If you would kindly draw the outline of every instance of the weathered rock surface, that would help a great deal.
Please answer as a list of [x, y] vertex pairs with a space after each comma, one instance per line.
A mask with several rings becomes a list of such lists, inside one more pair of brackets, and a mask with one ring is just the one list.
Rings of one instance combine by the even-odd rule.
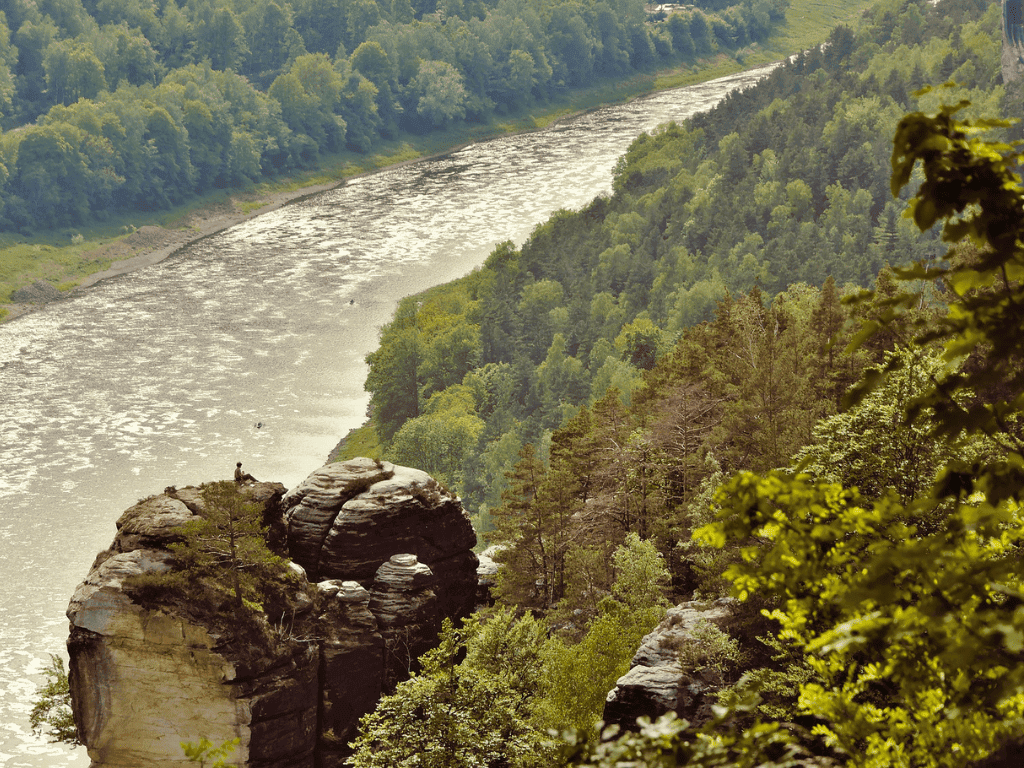
[[340, 768], [348, 753], [347, 744], [356, 736], [359, 718], [374, 708], [382, 692], [384, 658], [382, 637], [378, 630], [378, 622], [369, 609], [370, 593], [357, 582], [329, 580], [318, 584], [326, 603], [322, 624], [329, 631], [321, 645], [321, 666], [320, 737], [318, 747], [318, 768]]
[[484, 606], [492, 605], [494, 601], [491, 591], [492, 587], [496, 585], [499, 566], [493, 556], [504, 547], [499, 544], [493, 544], [478, 554], [477, 581], [477, 606]]
[[312, 580], [331, 579], [354, 580], [370, 588], [379, 567], [395, 554], [412, 554], [429, 567], [436, 578], [439, 609], [443, 616], [458, 617], [469, 615], [475, 606], [477, 557], [472, 551], [477, 537], [461, 502], [423, 471], [367, 459], [356, 459], [324, 466], [316, 471], [283, 498], [288, 529], [289, 550], [292, 558], [306, 569]]
[[[95, 768], [179, 767], [188, 765], [179, 743], [207, 738], [215, 744], [238, 738], [230, 763], [253, 768], [341, 768], [361, 716], [374, 708], [386, 681], [392, 686], [398, 675], [386, 674], [385, 638], [402, 638], [403, 647], [419, 653], [435, 641], [441, 615], [459, 615], [472, 609], [476, 582], [475, 534], [460, 503], [423, 472], [362, 460], [319, 471], [289, 495], [279, 483], [245, 484], [249, 500], [261, 507], [272, 550], [295, 553], [298, 586], [285, 588], [286, 604], [253, 628], [252, 642], [239, 640], [239, 632], [206, 620], [185, 599], [138, 603], [124, 585], [128, 577], [175, 568], [169, 545], [181, 540], [180, 527], [205, 509], [199, 488], [174, 489], [136, 504], [120, 517], [112, 547], [101, 554], [70, 602], [69, 678], [76, 721]], [[434, 557], [447, 581], [442, 581], [419, 553]], [[338, 553], [356, 551], [354, 568]]]
[[418, 562], [416, 555], [400, 554], [393, 556], [378, 569], [371, 592], [369, 607], [378, 620], [385, 647], [385, 670], [384, 685], [385, 691], [392, 691], [397, 682], [407, 677], [415, 668], [415, 659], [434, 645], [440, 626], [436, 593], [433, 589], [436, 579], [428, 566]]
[[637, 717], [645, 716], [654, 719], [672, 710], [695, 725], [709, 721], [716, 694], [723, 684], [720, 674], [712, 670], [685, 673], [679, 661], [680, 650], [689, 643], [700, 642], [692, 635], [701, 622], [708, 622], [724, 630], [734, 616], [737, 602], [729, 597], [710, 603], [684, 603], [670, 609], [660, 624], [644, 638], [632, 660], [629, 671], [617, 681], [616, 686], [607, 696], [603, 718], [609, 724], [618, 724], [624, 729], [635, 730]]
[[[172, 569], [173, 558], [165, 546], [181, 538], [174, 528], [193, 518], [199, 497], [196, 488], [141, 501], [121, 516], [112, 549], [102, 554], [69, 603], [69, 678], [76, 721], [94, 766], [128, 768], [188, 765], [179, 743], [207, 737], [215, 744], [238, 737], [239, 743], [231, 759], [249, 767], [313, 768], [315, 736], [318, 722], [318, 653], [308, 654], [301, 645], [282, 643], [278, 652], [255, 660], [239, 658], [236, 651], [225, 648], [217, 633], [172, 609], [149, 609], [134, 602], [123, 586], [130, 576]], [[284, 489], [280, 484], [264, 484], [253, 495], [266, 500], [265, 513], [280, 516], [273, 508]], [[304, 606], [296, 600], [296, 611]]]

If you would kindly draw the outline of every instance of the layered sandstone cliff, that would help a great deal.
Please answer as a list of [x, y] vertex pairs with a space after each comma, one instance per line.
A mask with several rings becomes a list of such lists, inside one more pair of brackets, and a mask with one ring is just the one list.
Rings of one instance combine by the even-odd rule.
[[101, 554], [70, 602], [69, 678], [76, 721], [94, 767], [187, 766], [180, 742], [239, 740], [230, 762], [239, 766], [325, 768], [341, 765], [360, 716], [373, 709], [384, 687], [408, 673], [414, 654], [431, 645], [442, 617], [468, 615], [476, 583], [475, 533], [459, 501], [422, 472], [363, 459], [322, 467], [289, 494], [279, 483], [246, 484], [243, 492], [261, 508], [271, 550], [293, 556], [292, 576], [279, 585], [282, 598], [263, 612], [253, 611], [241, 626], [204, 613], [184, 588], [174, 599], [141, 598], [130, 577], [148, 573], [173, 573], [178, 565], [168, 545], [181, 539], [181, 526], [204, 511], [199, 489], [171, 489], [124, 512], [111, 548]]

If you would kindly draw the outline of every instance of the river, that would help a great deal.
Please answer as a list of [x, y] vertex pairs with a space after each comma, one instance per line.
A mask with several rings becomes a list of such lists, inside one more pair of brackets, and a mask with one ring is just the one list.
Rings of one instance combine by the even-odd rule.
[[578, 208], [611, 188], [611, 168], [639, 133], [709, 108], [731, 89], [749, 85], [768, 71], [764, 68], [592, 112], [537, 132], [475, 144], [450, 155], [373, 174], [251, 220], [185, 248], [156, 265], [114, 278], [0, 326], [0, 765], [10, 768], [89, 765], [85, 750], [49, 744], [29, 732], [29, 711], [51, 653], [65, 654], [67, 600], [97, 554], [111, 542], [119, 514], [136, 501], [171, 486], [230, 478], [236, 461], [256, 477], [293, 486], [322, 463], [341, 435], [365, 420], [364, 357], [376, 347], [377, 329], [389, 320], [399, 298], [460, 276], [480, 265], [496, 244], [509, 239], [519, 244], [556, 209]]

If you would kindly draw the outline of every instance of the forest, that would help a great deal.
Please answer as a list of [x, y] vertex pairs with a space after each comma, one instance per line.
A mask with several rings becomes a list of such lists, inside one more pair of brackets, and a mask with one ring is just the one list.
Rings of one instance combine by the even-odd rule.
[[106, 219], [113, 212], [161, 210], [215, 188], [231, 188], [314, 165], [323, 154], [345, 149], [364, 154], [401, 131], [420, 134], [461, 122], [483, 122], [497, 115], [514, 114], [568, 90], [722, 52], [735, 55], [766, 36], [784, 16], [787, 0], [742, 0], [734, 5], [703, 1], [683, 12], [649, 17], [641, 0], [609, 0], [582, 4], [566, 0], [189, 0], [10, 0], [0, 12], [0, 230], [28, 233]]
[[[373, 430], [387, 458], [426, 469], [459, 492], [486, 532], [522, 445], [531, 444], [547, 462], [553, 432], [616, 389], [620, 406], [628, 411], [651, 385], [652, 370], [688, 346], [729, 348], [739, 336], [708, 342], [695, 338], [718, 313], [718, 327], [730, 322], [718, 308], [723, 300], [743, 311], [754, 287], [773, 320], [745, 319], [742, 327], [775, 329], [795, 379], [825, 386], [796, 350], [821, 343], [808, 339], [814, 307], [886, 279], [885, 269], [941, 253], [937, 232], [920, 233], [902, 214], [906, 203], [889, 193], [891, 139], [898, 117], [919, 105], [911, 93], [928, 83], [953, 79], [961, 85], [943, 97], [969, 99], [980, 114], [1020, 114], [1020, 97], [999, 83], [999, 8], [970, 1], [947, 4], [940, 13], [918, 3], [882, 3], [857, 32], [837, 27], [823, 50], [799, 56], [748, 91], [730, 96], [711, 112], [638, 138], [616, 167], [612, 196], [597, 198], [581, 211], [562, 211], [537, 227], [521, 248], [508, 242], [495, 249], [482, 268], [455, 282], [404, 300], [380, 336], [380, 348], [368, 357]], [[812, 423], [834, 413], [843, 387], [808, 399], [795, 383], [781, 383], [787, 368], [774, 364], [771, 385], [786, 393], [803, 416], [768, 419], [790, 431], [755, 440], [737, 462], [721, 455], [724, 471], [779, 465], [808, 439]], [[748, 374], [722, 369], [701, 383], [716, 396], [751, 404], [733, 388], [754, 386]], [[920, 99], [922, 109], [940, 103], [933, 93]], [[773, 408], [782, 404], [764, 395]]]
[[[355, 766], [1013, 765], [1024, 714], [1023, 607], [1019, 568], [1024, 451], [1020, 323], [1024, 194], [1019, 177], [1020, 85], [1000, 82], [1000, 7], [970, 0], [885, 0], [855, 27], [837, 27], [823, 48], [794, 58], [752, 89], [732, 96], [711, 112], [638, 138], [616, 168], [613, 194], [543, 222], [522, 246], [503, 243], [474, 274], [403, 301], [368, 361], [372, 422], [350, 441], [364, 451], [370, 429], [381, 457], [425, 468], [460, 493], [499, 568], [493, 609], [445, 632], [421, 670], [364, 720], [353, 761]], [[711, 722], [697, 725], [669, 716], [629, 733], [600, 730], [603, 703], [646, 633], [680, 600], [712, 601], [730, 595], [740, 600], [738, 637], [711, 627], [679, 661], [686, 674], [714, 674], [723, 684]]]

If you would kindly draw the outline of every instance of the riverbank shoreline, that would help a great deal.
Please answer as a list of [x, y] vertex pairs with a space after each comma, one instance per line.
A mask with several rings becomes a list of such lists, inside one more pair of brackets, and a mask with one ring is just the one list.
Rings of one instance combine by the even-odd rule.
[[75, 296], [100, 282], [160, 263], [186, 247], [264, 214], [343, 185], [349, 181], [412, 164], [439, 159], [456, 153], [474, 144], [505, 136], [521, 135], [549, 130], [562, 123], [614, 104], [627, 104], [676, 89], [774, 65], [779, 62], [755, 64], [747, 67], [725, 66], [721, 63], [706, 70], [706, 77], [699, 77], [693, 82], [656, 87], [657, 75], [647, 80], [651, 87], [642, 89], [620, 100], [604, 102], [571, 111], [555, 110], [539, 122], [536, 117], [533, 124], [506, 130], [495, 130], [467, 141], [463, 140], [439, 150], [349, 173], [343, 171], [332, 178], [303, 186], [255, 193], [245, 190], [226, 192], [226, 197], [208, 204], [201, 204], [188, 213], [174, 226], [144, 226], [124, 238], [83, 253], [84, 258], [97, 261], [111, 260], [110, 266], [75, 279], [75, 284], [53, 297], [41, 297], [37, 300], [0, 305], [0, 323], [10, 322], [49, 305]]

